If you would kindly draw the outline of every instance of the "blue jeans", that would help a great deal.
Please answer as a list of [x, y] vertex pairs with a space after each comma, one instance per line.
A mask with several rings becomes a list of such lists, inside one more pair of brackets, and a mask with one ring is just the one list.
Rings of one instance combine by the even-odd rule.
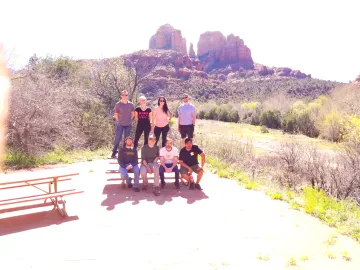
[[[116, 129], [116, 133], [115, 137], [113, 150], [112, 153], [115, 154], [118, 152], [119, 143], [120, 143], [122, 136], [123, 132], [124, 134], [124, 139], [130, 135], [131, 129], [131, 125], [127, 126], [125, 126], [117, 125]], [[124, 147], [125, 145], [125, 139], [124, 141]]]
[[[139, 186], [139, 180], [140, 170], [138, 165], [135, 165], [132, 169], [128, 171], [120, 166], [120, 169], [119, 167], [121, 177], [125, 179], [126, 180], [126, 184], [130, 184], [132, 182], [130, 181], [128, 173], [130, 172], [134, 173], [134, 188], [138, 188]], [[130, 164], [126, 164], [125, 166], [129, 165]]]
[[[176, 173], [175, 174], [175, 183], [179, 183], [179, 169], [177, 165], [172, 169], [172, 172]], [[164, 183], [165, 183], [164, 177], [165, 169], [162, 165], [161, 165], [159, 170], [161, 182]], [[166, 164], [164, 165], [168, 168], [171, 168], [173, 164]]]

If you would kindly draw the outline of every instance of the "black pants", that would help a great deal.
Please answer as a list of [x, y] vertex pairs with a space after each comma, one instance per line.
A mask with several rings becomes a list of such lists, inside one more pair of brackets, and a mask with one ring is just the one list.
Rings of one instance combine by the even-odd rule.
[[151, 130], [151, 126], [149, 125], [137, 125], [135, 133], [134, 145], [134, 149], [137, 149], [138, 145], [138, 142], [143, 132], [144, 132], [144, 145], [148, 144], [148, 140], [149, 134]]
[[164, 147], [166, 142], [167, 135], [169, 131], [170, 130], [169, 125], [165, 125], [167, 126], [161, 128], [156, 126], [155, 125], [154, 132], [154, 133], [156, 137], [156, 146], [158, 142], [160, 137], [160, 134], [162, 134], [162, 147]]

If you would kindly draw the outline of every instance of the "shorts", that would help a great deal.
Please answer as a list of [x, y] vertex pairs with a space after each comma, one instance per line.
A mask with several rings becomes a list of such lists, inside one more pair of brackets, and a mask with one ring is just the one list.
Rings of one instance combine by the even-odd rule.
[[187, 137], [190, 138], [193, 138], [194, 132], [194, 125], [179, 125], [179, 129], [181, 136], [182, 140], [183, 139]]
[[[204, 170], [197, 164], [195, 165], [189, 166], [194, 172], [198, 174], [201, 170]], [[180, 168], [180, 174], [187, 174], [189, 173], [188, 169], [182, 166]]]

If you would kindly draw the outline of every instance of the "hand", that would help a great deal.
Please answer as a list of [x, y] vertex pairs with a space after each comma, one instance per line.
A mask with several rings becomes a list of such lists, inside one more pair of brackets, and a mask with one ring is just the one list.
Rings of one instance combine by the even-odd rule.
[[147, 173], [152, 174], [153, 172], [151, 168], [149, 167], [147, 167]]
[[127, 166], [126, 169], [128, 171], [132, 169], [133, 167], [131, 164]]
[[172, 168], [166, 168], [165, 172], [167, 173], [171, 173], [172, 172]]
[[188, 174], [192, 174], [193, 172], [194, 171], [190, 168], [188, 172], [190, 173]]

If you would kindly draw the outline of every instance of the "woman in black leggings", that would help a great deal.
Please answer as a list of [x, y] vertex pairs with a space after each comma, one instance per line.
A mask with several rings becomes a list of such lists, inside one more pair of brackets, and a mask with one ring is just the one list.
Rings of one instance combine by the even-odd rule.
[[158, 106], [154, 109], [153, 114], [153, 122], [154, 120], [153, 128], [155, 125], [154, 132], [154, 133], [156, 137], [156, 146], [159, 140], [161, 134], [162, 136], [162, 147], [166, 146], [165, 145], [166, 140], [168, 131], [170, 130], [169, 125], [169, 121], [172, 117], [172, 114], [168, 108], [167, 103], [165, 97], [161, 96], [158, 100]]
[[135, 134], [134, 145], [134, 149], [137, 149], [138, 145], [138, 142], [143, 132], [144, 132], [144, 145], [148, 144], [148, 137], [151, 130], [152, 117], [152, 113], [151, 108], [147, 107], [146, 102], [146, 97], [144, 96], [140, 96], [139, 98], [140, 106], [135, 109], [135, 120], [137, 123]]

